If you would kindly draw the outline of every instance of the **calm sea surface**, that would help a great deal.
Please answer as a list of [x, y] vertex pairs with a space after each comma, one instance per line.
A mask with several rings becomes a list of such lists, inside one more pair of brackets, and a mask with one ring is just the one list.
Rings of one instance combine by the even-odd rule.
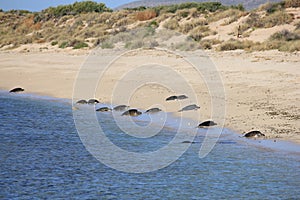
[[[102, 164], [86, 150], [77, 133], [74, 123], [71, 106], [67, 101], [54, 99], [41, 99], [26, 95], [8, 95], [1, 91], [0, 100], [0, 199], [300, 199], [300, 155], [258, 147], [234, 140], [229, 137], [221, 138], [211, 153], [201, 160], [198, 156], [200, 145], [199, 143], [192, 144], [186, 153], [178, 160], [166, 168], [154, 172], [142, 174], [130, 174], [117, 171]], [[135, 146], [140, 151], [150, 151], [160, 148], [172, 139], [174, 132], [168, 128], [164, 129], [157, 135], [137, 146], [140, 140], [121, 133], [109, 114], [97, 114], [99, 119], [105, 121], [106, 132], [112, 141], [123, 148], [133, 151]], [[201, 137], [196, 138], [200, 143]]]

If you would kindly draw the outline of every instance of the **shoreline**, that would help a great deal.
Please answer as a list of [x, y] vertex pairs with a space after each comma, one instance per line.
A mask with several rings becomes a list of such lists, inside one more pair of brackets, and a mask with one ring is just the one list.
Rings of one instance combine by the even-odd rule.
[[[226, 94], [226, 121], [225, 126], [237, 133], [241, 133], [253, 130], [260, 130], [267, 135], [268, 139], [285, 140], [293, 143], [300, 144], [300, 140], [299, 125], [297, 125], [298, 110], [297, 101], [299, 93], [297, 86], [299, 78], [299, 72], [295, 71], [299, 63], [297, 54], [290, 54], [273, 51], [267, 52], [262, 52], [246, 53], [241, 51], [221, 52], [205, 52], [217, 67], [224, 83]], [[59, 98], [71, 99], [74, 81], [83, 62], [88, 56], [86, 51], [74, 52], [25, 53], [11, 52], [0, 52], [0, 56], [4, 62], [0, 64], [1, 76], [0, 87], [5, 90], [9, 90], [16, 86], [24, 87], [26, 92], [44, 96], [51, 96]], [[159, 90], [158, 98], [163, 99], [170, 94], [170, 91], [166, 91], [161, 88], [154, 88], [149, 87], [133, 95], [132, 105], [134, 107], [146, 109], [154, 103], [147, 100], [145, 92], [155, 97]], [[201, 91], [198, 95], [201, 105], [201, 118], [195, 121], [201, 121], [210, 118], [211, 111], [209, 107], [209, 97], [207, 92]], [[104, 89], [100, 94], [97, 90], [95, 97], [105, 104], [111, 101], [110, 96], [102, 94], [110, 92]], [[174, 102], [170, 105], [163, 104], [166, 102], [153, 101], [164, 106], [168, 112], [174, 112], [182, 104]], [[113, 70], [105, 80], [107, 83], [118, 80], [121, 76]], [[193, 80], [192, 73], [186, 75]], [[115, 104], [125, 103], [116, 101]], [[180, 65], [177, 70], [182, 70]], [[128, 63], [134, 63], [130, 59]], [[241, 60], [245, 63], [241, 66]], [[285, 94], [286, 90], [291, 94]], [[192, 103], [190, 100], [184, 103]], [[124, 68], [128, 68], [125, 64]], [[108, 84], [108, 88], [112, 87]]]
[[[275, 141], [269, 138], [260, 138], [256, 139], [250, 138], [245, 138], [235, 131], [229, 128], [225, 127], [220, 127], [216, 126], [216, 127], [210, 129], [222, 129], [222, 134], [220, 134], [217, 142], [230, 141], [237, 144], [248, 145], [261, 149], [279, 152], [297, 156], [300, 155], [300, 144], [291, 141], [285, 140], [281, 140]], [[15, 95], [20, 95], [21, 98], [27, 98], [39, 100], [44, 101], [53, 101], [71, 105], [70, 106], [70, 111], [73, 108], [72, 99], [59, 98], [55, 97], [42, 95], [31, 93], [21, 93]], [[173, 113], [168, 113], [161, 111], [167, 116], [167, 121], [164, 122], [164, 126], [162, 128], [171, 130], [176, 132], [178, 128], [176, 124], [180, 119], [184, 122], [193, 122], [194, 120], [186, 118], [181, 118]], [[192, 126], [183, 125], [183, 131], [186, 131], [192, 134], [196, 133], [193, 143], [200, 144], [202, 145], [202, 142], [195, 141], [197, 136], [205, 136], [206, 135], [205, 131], [209, 129], [204, 128], [198, 129], [196, 131], [194, 124], [190, 125]], [[0, 94], [9, 96], [10, 95], [9, 91], [5, 90], [0, 90]], [[134, 121], [149, 122], [145, 117], [138, 119], [134, 119]], [[152, 126], [161, 126], [156, 122], [152, 122]], [[106, 106], [107, 104], [100, 103], [101, 106]], [[80, 109], [80, 105], [76, 107]], [[146, 110], [141, 110], [145, 115], [144, 111]], [[93, 107], [93, 105], [89, 105]]]

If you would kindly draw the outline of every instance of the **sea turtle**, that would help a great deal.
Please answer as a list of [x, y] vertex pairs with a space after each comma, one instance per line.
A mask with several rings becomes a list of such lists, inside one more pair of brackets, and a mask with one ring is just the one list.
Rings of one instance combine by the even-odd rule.
[[88, 99], [88, 104], [96, 104], [100, 102], [96, 99], [90, 99], [89, 101]]
[[166, 97], [166, 101], [170, 101], [177, 100], [179, 98], [176, 96], [171, 96], [167, 98]]
[[265, 134], [264, 134], [259, 131], [251, 131], [247, 133], [243, 136], [248, 138], [252, 137], [256, 137], [254, 138], [265, 136]]
[[185, 111], [196, 110], [200, 109], [200, 107], [195, 104], [190, 105], [186, 106], [185, 107], [178, 111], [179, 112]]
[[193, 141], [184, 141], [181, 143], [186, 144], [195, 144], [197, 142]]
[[112, 109], [115, 111], [124, 111], [130, 107], [126, 105], [120, 105], [115, 107]]
[[207, 121], [205, 121], [199, 124], [198, 126], [199, 128], [202, 127], [208, 127], [217, 125], [218, 124], [213, 121], [209, 120]]
[[160, 108], [150, 108], [152, 109], [148, 109], [145, 113], [156, 113], [162, 111]]
[[77, 104], [85, 104], [89, 103], [85, 100], [80, 100], [75, 103]]
[[105, 112], [112, 111], [112, 109], [108, 107], [102, 107], [96, 110], [98, 112]]
[[177, 96], [178, 101], [179, 100], [183, 100], [188, 98], [188, 96], [184, 95], [181, 95]]
[[122, 116], [137, 116], [142, 114], [142, 112], [141, 112], [136, 109], [131, 109], [127, 111], [122, 114]]
[[17, 87], [19, 88], [15, 88], [9, 91], [11, 93], [15, 93], [22, 92], [25, 90], [22, 88]]

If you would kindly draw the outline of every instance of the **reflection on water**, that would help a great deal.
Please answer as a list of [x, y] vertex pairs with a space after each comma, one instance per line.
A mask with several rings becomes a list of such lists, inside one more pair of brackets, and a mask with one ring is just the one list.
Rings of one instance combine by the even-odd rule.
[[[7, 95], [0, 93], [0, 135], [1, 139], [0, 152], [0, 199], [60, 198], [67, 199], [71, 198], [86, 199], [222, 199], [300, 199], [299, 189], [300, 181], [299, 171], [300, 167], [299, 156], [258, 148], [233, 140], [229, 131], [225, 133], [211, 153], [203, 159], [199, 159], [198, 154], [203, 135], [199, 134], [187, 152], [177, 161], [168, 167], [158, 171], [144, 174], [129, 174], [116, 171], [107, 167], [99, 162], [89, 154], [79, 139], [74, 124], [71, 107], [68, 103], [50, 100], [43, 100], [15, 95]], [[99, 120], [106, 122], [101, 123], [111, 141], [126, 150], [141, 152], [153, 151], [163, 146], [171, 140], [174, 135], [174, 130], [167, 128], [155, 136], [148, 138], [135, 138], [122, 132], [111, 119], [111, 115], [97, 113]], [[147, 122], [140, 120], [139, 124], [147, 126]]]

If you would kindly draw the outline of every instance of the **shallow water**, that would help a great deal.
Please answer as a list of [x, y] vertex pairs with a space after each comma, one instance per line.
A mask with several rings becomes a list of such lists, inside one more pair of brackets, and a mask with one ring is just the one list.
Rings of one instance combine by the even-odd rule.
[[[181, 158], [166, 168], [154, 172], [141, 174], [128, 174], [111, 169], [102, 164], [87, 151], [81, 141], [76, 131], [72, 114], [71, 106], [67, 101], [54, 99], [40, 99], [25, 95], [8, 95], [0, 92], [0, 135], [1, 139], [0, 152], [0, 199], [7, 199], [67, 199], [71, 198], [82, 199], [300, 199], [300, 159], [299, 155], [260, 147], [238, 140], [233, 133], [226, 131], [213, 150], [207, 157], [200, 159], [198, 155], [203, 136], [201, 132], [195, 139], [196, 143], [191, 145]], [[174, 135], [174, 130], [166, 127], [156, 136], [146, 139], [131, 137], [121, 131], [113, 121], [110, 114], [103, 114], [97, 113], [99, 120], [105, 122], [103, 126], [111, 141], [123, 148], [132, 151], [143, 152], [152, 151], [163, 146], [171, 140]], [[137, 123], [146, 125], [148, 123], [142, 120]]]

